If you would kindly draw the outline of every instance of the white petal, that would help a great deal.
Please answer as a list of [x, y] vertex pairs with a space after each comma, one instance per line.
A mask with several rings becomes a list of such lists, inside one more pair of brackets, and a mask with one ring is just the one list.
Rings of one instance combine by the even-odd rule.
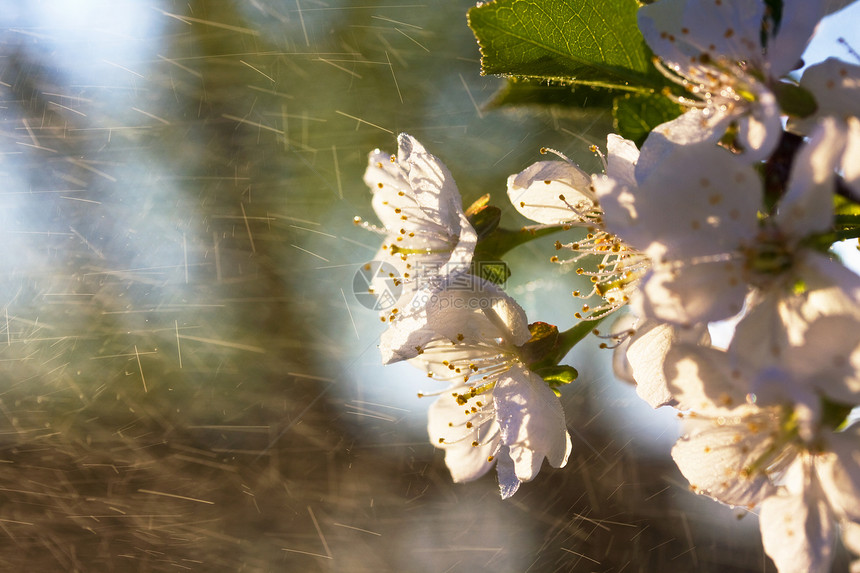
[[739, 367], [733, 366], [725, 352], [684, 342], [679, 342], [669, 346], [664, 363], [664, 373], [668, 389], [678, 402], [678, 409], [689, 410], [707, 417], [728, 419], [756, 411], [753, 407], [746, 404], [746, 398], [753, 375], [743, 364]]
[[814, 476], [810, 480], [802, 495], [785, 494], [771, 497], [763, 502], [760, 517], [760, 527], [765, 551], [772, 559], [781, 573], [827, 573], [830, 569], [836, 537], [834, 518]]
[[523, 310], [515, 301], [495, 285], [485, 280], [466, 273], [462, 273], [448, 278], [441, 289], [421, 289], [415, 295], [410, 305], [399, 318], [394, 319], [380, 338], [380, 350], [385, 364], [413, 358], [419, 355], [430, 341], [444, 339], [475, 345], [501, 338], [508, 346], [521, 345], [530, 338], [527, 319]]
[[745, 0], [724, 0], [720, 2], [709, 0], [663, 0], [640, 8], [638, 17], [640, 30], [653, 51], [670, 64], [682, 66], [681, 73], [688, 64], [690, 57], [708, 53], [713, 61], [719, 61], [723, 58], [736, 61], [757, 61], [761, 57], [759, 35], [764, 6], [762, 2]]
[[[613, 372], [617, 379], [633, 384], [637, 383], [634, 378], [631, 364], [627, 356], [627, 352], [631, 341], [631, 337], [627, 337], [624, 341], [613, 349], [613, 356], [612, 360]], [[623, 312], [613, 323], [611, 329], [612, 335], [619, 335], [629, 331], [633, 331], [640, 321], [632, 312]]]
[[493, 283], [472, 275], [460, 275], [461, 280], [449, 282], [446, 288], [432, 295], [427, 302], [427, 320], [428, 328], [451, 341], [458, 340], [474, 344], [480, 344], [500, 337], [512, 346], [520, 345], [526, 342], [530, 336], [526, 314], [519, 304]]
[[841, 168], [844, 181], [855, 193], [860, 194], [860, 163], [857, 159], [860, 155], [860, 119], [857, 117], [852, 117], [847, 119], [848, 130], [846, 136], [846, 146], [842, 158]]
[[748, 286], [743, 279], [743, 270], [741, 262], [733, 260], [711, 263], [689, 264], [676, 268], [671, 264], [655, 264], [640, 286], [645, 296], [642, 305], [645, 316], [652, 317], [660, 321], [686, 326], [726, 319], [735, 315], [741, 311]]
[[826, 316], [818, 319], [810, 325], [805, 334], [805, 344], [793, 348], [784, 359], [785, 367], [791, 370], [795, 379], [802, 380], [835, 401], [847, 404], [860, 404], [860, 329], [856, 318], [849, 316]]
[[801, 62], [801, 57], [819, 21], [825, 14], [825, 3], [821, 0], [790, 0], [784, 2], [780, 24], [776, 34], [768, 38], [766, 50], [769, 67], [767, 71], [771, 77], [778, 78], [798, 67]]
[[738, 121], [738, 136], [739, 142], [744, 149], [743, 157], [750, 163], [767, 159], [773, 152], [778, 144], [782, 133], [782, 125], [781, 110], [774, 94], [762, 84], [756, 82], [749, 88], [755, 97], [755, 101], [748, 106], [747, 111]]
[[571, 444], [564, 420], [564, 414], [557, 397], [542, 379], [521, 365], [515, 365], [509, 372], [499, 377], [493, 393], [493, 398], [501, 430], [502, 443], [510, 447], [510, 455], [514, 462], [517, 476], [521, 481], [530, 481], [538, 472], [545, 456], [553, 467], [564, 467], [571, 449]]
[[639, 156], [639, 150], [633, 142], [615, 134], [609, 134], [607, 137], [607, 175], [613, 178], [624, 185], [635, 185], [635, 169]]
[[[499, 428], [494, 416], [491, 404], [485, 404], [484, 408], [475, 413], [465, 413], [469, 408], [458, 403], [456, 398], [449, 393], [443, 393], [431, 407], [428, 412], [428, 432], [432, 445], [445, 449], [445, 461], [454, 482], [466, 482], [475, 480], [485, 474], [492, 466], [493, 460], [489, 459], [499, 447]], [[472, 423], [471, 429], [466, 427], [466, 423]]]
[[[821, 313], [826, 314], [855, 314], [860, 300], [860, 276], [840, 262], [827, 255], [810, 250], [805, 250], [796, 254], [794, 263], [795, 273], [804, 283], [812, 296], [819, 290], [825, 291], [826, 296], [820, 301], [828, 310]], [[842, 292], [837, 295], [837, 290]]]
[[824, 62], [811, 66], [805, 70], [801, 80], [801, 86], [808, 90], [814, 95], [818, 108], [813, 117], [816, 121], [821, 117], [832, 116], [844, 120], [852, 116], [856, 117], [860, 115], [860, 66], [842, 61], [836, 58], [828, 58]]
[[687, 145], [705, 143], [716, 144], [723, 135], [734, 117], [719, 110], [705, 110], [697, 108], [693, 108], [674, 119], [659, 125], [653, 129], [643, 145], [640, 164], [637, 164], [636, 174], [639, 181], [647, 178], [651, 169], [662, 162], [663, 157], [674, 151], [674, 145]]
[[510, 201], [521, 214], [534, 221], [545, 224], [556, 224], [581, 222], [585, 220], [583, 214], [592, 209], [594, 200], [590, 176], [574, 165], [563, 161], [542, 161], [532, 165], [522, 172], [508, 177], [507, 190]]
[[711, 0], [689, 0], [684, 11], [683, 24], [689, 30], [689, 34], [683, 35], [683, 39], [694, 43], [702, 53], [708, 53], [715, 62], [723, 58], [733, 61], [747, 61], [753, 63], [761, 60], [761, 49], [760, 34], [762, 18], [764, 14], [764, 2], [745, 0], [722, 0], [718, 2]]
[[830, 452], [816, 457], [816, 464], [821, 480], [822, 488], [834, 510], [840, 518], [848, 519], [856, 522], [860, 520], [860, 452], [857, 447], [860, 442], [860, 428], [856, 424], [842, 432], [833, 433], [829, 436], [827, 445]]
[[832, 196], [834, 189], [835, 170], [842, 156], [845, 145], [845, 134], [833, 118], [826, 118], [817, 127], [795, 157], [786, 193], [779, 202], [775, 222], [785, 236], [797, 241], [813, 233], [830, 230], [833, 220]]
[[726, 422], [722, 419], [706, 419], [688, 418], [684, 425], [686, 434], [672, 448], [672, 456], [682, 473], [689, 482], [692, 490], [729, 505], [751, 508], [772, 494], [775, 488], [761, 468], [756, 468], [756, 461], [768, 452], [773, 441], [768, 433], [778, 430], [771, 418], [765, 414], [747, 416], [739, 423]]
[[704, 327], [683, 332], [671, 325], [648, 321], [638, 328], [628, 347], [626, 353], [631, 369], [632, 375], [637, 385], [636, 390], [639, 396], [655, 409], [665, 405], [675, 405], [676, 401], [668, 387], [664, 373], [664, 361], [672, 345], [680, 340], [696, 341], [708, 332]]
[[[648, 139], [643, 146], [635, 171], [640, 186], [636, 189], [622, 185], [594, 184], [604, 210], [607, 230], [616, 234], [640, 251], [644, 251], [653, 243], [662, 246], [672, 259], [685, 259], [734, 251], [740, 243], [752, 239], [758, 231], [756, 214], [761, 206], [762, 190], [758, 176], [752, 167], [724, 149], [708, 144], [686, 145], [669, 145], [657, 138]], [[659, 158], [648, 159], [653, 144], [660, 148]], [[648, 168], [648, 178], [641, 179], [640, 170]]]
[[[807, 323], [801, 318], [797, 318], [797, 313], [785, 308], [785, 301], [775, 289], [752, 295], [747, 299], [752, 309], [736, 324], [735, 332], [728, 350], [729, 355], [750, 365], [756, 371], [781, 360], [789, 345], [790, 337], [794, 336], [794, 341], [799, 342]], [[800, 331], [787, 325], [787, 320], [800, 324]]]
[[[860, 523], [844, 521], [841, 524], [841, 529], [843, 544], [847, 549], [856, 555], [860, 554]], [[860, 573], [860, 559], [856, 559], [851, 563], [850, 573]]]
[[508, 499], [514, 495], [521, 485], [521, 481], [516, 474], [515, 463], [511, 457], [508, 446], [502, 446], [498, 454], [497, 470], [501, 499]]
[[640, 7], [637, 14], [639, 28], [650, 48], [663, 60], [677, 63], [697, 54], [698, 50], [692, 48], [685, 43], [672, 41], [682, 36], [681, 31], [683, 25], [681, 20], [687, 0], [662, 0], [659, 2], [653, 3]]

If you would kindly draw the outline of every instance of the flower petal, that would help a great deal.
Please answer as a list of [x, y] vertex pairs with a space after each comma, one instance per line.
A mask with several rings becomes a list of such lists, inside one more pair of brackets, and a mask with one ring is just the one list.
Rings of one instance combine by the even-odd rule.
[[763, 471], [757, 471], [756, 461], [769, 451], [773, 440], [768, 433], [779, 429], [765, 412], [745, 417], [738, 423], [730, 423], [721, 418], [698, 418], [688, 417], [684, 425], [685, 434], [672, 448], [672, 456], [685, 478], [689, 481], [691, 490], [732, 506], [754, 507], [773, 493], [775, 488]]
[[692, 57], [697, 57], [703, 53], [708, 54], [713, 62], [727, 59], [735, 61], [755, 61], [761, 58], [759, 35], [764, 9], [763, 2], [744, 0], [723, 0], [717, 3], [710, 0], [663, 0], [641, 7], [638, 16], [640, 29], [646, 41], [655, 53], [672, 65], [681, 66], [681, 74]]
[[785, 363], [785, 367], [791, 371], [794, 378], [803, 381], [826, 396], [838, 402], [849, 404], [860, 404], [860, 331], [856, 317], [848, 316], [826, 316], [816, 320], [805, 332], [805, 344], [792, 348], [783, 359]]
[[[814, 95], [818, 108], [814, 115], [809, 118], [816, 122], [823, 117], [832, 116], [842, 120], [860, 115], [860, 106], [857, 101], [860, 96], [860, 65], [853, 64], [831, 57], [820, 63], [810, 66], [804, 71], [800, 84]], [[810, 122], [805, 122], [801, 125], [809, 127]]]
[[689, 264], [679, 267], [669, 264], [654, 264], [651, 272], [643, 281], [641, 288], [645, 296], [641, 306], [645, 316], [687, 327], [702, 323], [725, 319], [740, 313], [748, 286], [743, 279], [743, 269], [740, 261], [732, 260], [711, 263]]
[[844, 182], [856, 193], [860, 195], [860, 162], [856, 159], [860, 154], [860, 119], [857, 117], [851, 117], [847, 119], [848, 130], [846, 136], [846, 145], [842, 159], [841, 167]]
[[828, 448], [830, 453], [819, 456], [820, 460], [816, 460], [822, 487], [831, 505], [838, 516], [856, 522], [860, 521], [860, 452], [857, 447], [860, 436], [860, 425], [856, 424], [843, 431], [831, 434], [828, 438]]
[[445, 449], [445, 462], [451, 474], [453, 481], [458, 483], [472, 481], [487, 473], [494, 463], [491, 457], [499, 446], [499, 427], [491, 408], [474, 413], [469, 409], [459, 404], [456, 398], [449, 393], [444, 393], [433, 403], [428, 411], [428, 433], [432, 444], [438, 448]]
[[797, 0], [783, 2], [781, 20], [775, 34], [771, 35], [767, 40], [766, 50], [769, 67], [768, 74], [774, 78], [778, 78], [802, 65], [801, 58], [820, 20], [825, 14], [825, 3], [821, 0]]
[[733, 366], [725, 352], [715, 349], [685, 342], [680, 342], [672, 345], [666, 353], [664, 368], [664, 373], [668, 389], [678, 402], [677, 407], [682, 410], [689, 410], [707, 417], [715, 418], [720, 417], [728, 419], [733, 416], [745, 415], [756, 410], [746, 404], [746, 397], [752, 374], [743, 365], [739, 368]]
[[631, 375], [636, 384], [636, 391], [640, 398], [654, 408], [666, 405], [675, 405], [676, 401], [668, 388], [663, 371], [665, 357], [671, 345], [675, 340], [676, 331], [671, 325], [647, 321], [638, 328], [626, 348], [626, 357], [630, 367]]
[[608, 175], [625, 185], [635, 185], [635, 168], [639, 158], [640, 153], [634, 142], [615, 134], [609, 134], [607, 137], [607, 166], [606, 171]]
[[571, 449], [571, 442], [566, 428], [563, 411], [557, 397], [541, 378], [521, 365], [516, 365], [499, 377], [493, 392], [493, 398], [501, 431], [501, 443], [510, 447], [510, 455], [514, 462], [517, 477], [522, 481], [529, 481], [537, 475], [545, 456], [553, 467], [564, 467]]
[[753, 82], [749, 89], [756, 101], [748, 107], [748, 112], [738, 119], [738, 140], [744, 150], [744, 158], [749, 162], [761, 161], [767, 159], [773, 152], [777, 146], [783, 131], [782, 124], [781, 110], [774, 94], [765, 86], [757, 82]]
[[[638, 189], [600, 177], [595, 177], [595, 188], [604, 211], [607, 230], [619, 236], [635, 248], [645, 252], [653, 243], [662, 248], [655, 254], [665, 254], [672, 259], [687, 259], [732, 251], [741, 243], [752, 239], [758, 231], [757, 213], [761, 206], [762, 190], [758, 176], [750, 165], [725, 150], [710, 144], [682, 145], [667, 144], [659, 138], [649, 138], [644, 144], [636, 169]], [[649, 175], [642, 180], [640, 172], [644, 168]], [[651, 147], [658, 146], [660, 152], [652, 153]]]
[[832, 195], [834, 190], [835, 171], [842, 157], [846, 143], [845, 130], [840, 128], [834, 118], [825, 118], [812, 133], [809, 140], [801, 148], [794, 160], [786, 192], [780, 201], [774, 221], [784, 235], [798, 241], [811, 234], [828, 230], [832, 227], [833, 219]]
[[408, 309], [398, 318], [392, 320], [390, 326], [382, 335], [380, 341], [380, 350], [385, 364], [413, 358], [422, 353], [426, 345], [434, 340], [463, 341], [475, 345], [494, 339], [503, 339], [511, 346], [521, 345], [530, 338], [527, 319], [524, 311], [515, 301], [495, 285], [465, 272], [447, 278], [442, 288], [424, 288], [416, 293]]
[[510, 454], [508, 446], [502, 446], [498, 454], [497, 471], [501, 498], [504, 500], [513, 496], [519, 488], [522, 482], [517, 476], [514, 462]]
[[545, 224], [557, 224], [582, 222], [586, 220], [585, 215], [593, 208], [594, 198], [591, 188], [591, 177], [573, 164], [562, 161], [543, 161], [535, 163], [522, 172], [508, 177], [507, 190], [510, 201], [519, 212], [530, 220]]
[[784, 494], [771, 497], [763, 502], [760, 517], [760, 527], [765, 551], [774, 562], [781, 573], [803, 573], [818, 572], [825, 573], [830, 570], [836, 536], [834, 518], [816, 478], [814, 475], [808, 477], [808, 482], [802, 494]]

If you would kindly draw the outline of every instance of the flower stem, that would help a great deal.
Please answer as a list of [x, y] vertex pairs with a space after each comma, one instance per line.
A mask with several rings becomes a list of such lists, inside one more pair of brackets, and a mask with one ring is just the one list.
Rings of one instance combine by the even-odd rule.
[[539, 368], [558, 365], [565, 357], [569, 353], [571, 349], [595, 329], [606, 317], [606, 315], [596, 319], [581, 321], [569, 329], [559, 333], [556, 344], [551, 352], [542, 360], [538, 363], [530, 365], [531, 370]]

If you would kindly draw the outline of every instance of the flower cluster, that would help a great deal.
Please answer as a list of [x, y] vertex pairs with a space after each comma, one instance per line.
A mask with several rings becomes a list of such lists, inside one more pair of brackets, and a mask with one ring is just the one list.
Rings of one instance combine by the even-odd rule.
[[571, 447], [560, 402], [548, 384], [528, 368], [528, 344], [532, 337], [523, 308], [492, 283], [470, 274], [469, 267], [477, 234], [463, 212], [459, 192], [445, 166], [410, 135], [400, 134], [398, 156], [388, 156], [377, 150], [370, 154], [365, 180], [374, 194], [373, 208], [385, 225], [387, 235], [379, 255], [401, 271], [400, 279], [406, 286], [396, 306], [387, 313], [388, 328], [382, 335], [380, 349], [385, 364], [406, 360], [448, 386], [429, 395], [439, 396], [429, 411], [428, 432], [434, 445], [445, 450], [445, 461], [455, 482], [476, 480], [496, 464], [502, 498], [513, 496], [521, 482], [535, 478], [545, 457], [555, 467], [565, 466]]
[[[475, 480], [496, 463], [503, 498], [536, 475], [544, 458], [557, 468], [564, 465], [571, 448], [556, 388], [576, 377], [559, 364], [571, 346], [611, 313], [617, 321], [601, 346], [615, 348], [615, 368], [651, 406], [677, 408], [684, 430], [671, 454], [692, 490], [726, 504], [758, 511], [764, 548], [781, 572], [828, 571], [839, 536], [850, 550], [860, 550], [860, 425], [851, 414], [860, 404], [860, 279], [829, 250], [835, 241], [860, 237], [860, 66], [831, 58], [791, 77], [817, 24], [832, 4], [821, 0], [660, 0], [639, 8], [639, 28], [656, 57], [656, 66], [677, 89], [666, 94], [687, 111], [653, 129], [641, 146], [612, 133], [607, 139], [603, 173], [587, 174], [559, 152], [560, 160], [538, 162], [507, 179], [507, 195], [518, 213], [537, 223], [529, 233], [559, 232], [551, 262], [577, 265], [577, 274], [589, 277], [592, 289], [572, 293], [585, 300], [573, 329], [562, 333], [542, 323], [528, 324], [523, 310], [499, 288], [473, 273], [470, 260], [476, 248], [501, 244], [476, 209], [463, 210], [448, 171], [412, 138], [401, 134], [398, 159], [373, 152], [365, 179], [374, 191], [374, 205], [389, 234], [380, 256], [392, 258], [404, 276], [421, 260], [445, 264], [441, 280], [428, 287], [407, 289], [408, 308], [393, 310], [381, 346], [384, 361], [407, 360], [447, 386], [429, 412], [429, 435], [445, 453], [454, 481]], [[731, 340], [718, 348], [710, 343], [708, 326], [727, 319], [736, 324]], [[798, 112], [797, 98], [814, 101], [814, 107]]]

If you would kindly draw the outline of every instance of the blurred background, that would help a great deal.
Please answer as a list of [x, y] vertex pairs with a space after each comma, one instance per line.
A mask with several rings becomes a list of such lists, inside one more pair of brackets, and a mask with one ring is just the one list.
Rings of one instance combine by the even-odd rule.
[[[756, 517], [692, 495], [667, 454], [678, 433], [671, 412], [652, 412], [609, 370], [609, 354], [592, 344], [571, 358], [582, 376], [562, 397], [575, 449], [565, 469], [546, 468], [507, 502], [500, 501], [494, 472], [474, 484], [452, 485], [440, 451], [427, 442], [425, 413], [430, 402], [416, 392], [438, 389], [409, 365], [380, 366], [377, 344], [384, 325], [352, 295], [353, 274], [377, 249], [381, 238], [352, 224], [353, 215], [375, 221], [362, 176], [370, 149], [396, 150], [395, 134], [408, 131], [449, 166], [467, 204], [487, 192], [505, 212], [503, 223], [514, 228], [526, 223], [505, 203], [505, 178], [539, 159], [540, 146], [556, 147], [592, 172], [601, 168], [587, 146], [602, 145], [611, 126], [609, 116], [548, 110], [497, 111], [484, 106], [504, 81], [479, 76], [479, 52], [466, 22], [467, 1], [363, 2], [356, 0], [139, 1], [123, 0], [0, 1], [0, 569], [11, 571], [464, 571], [771, 571], [758, 539]], [[534, 319], [567, 327], [574, 323], [576, 276], [551, 263], [553, 237], [512, 251], [509, 290]], [[858, 30], [856, 16], [827, 38], [824, 52], [849, 57], [835, 38]], [[847, 567], [841, 553], [835, 571]]]

